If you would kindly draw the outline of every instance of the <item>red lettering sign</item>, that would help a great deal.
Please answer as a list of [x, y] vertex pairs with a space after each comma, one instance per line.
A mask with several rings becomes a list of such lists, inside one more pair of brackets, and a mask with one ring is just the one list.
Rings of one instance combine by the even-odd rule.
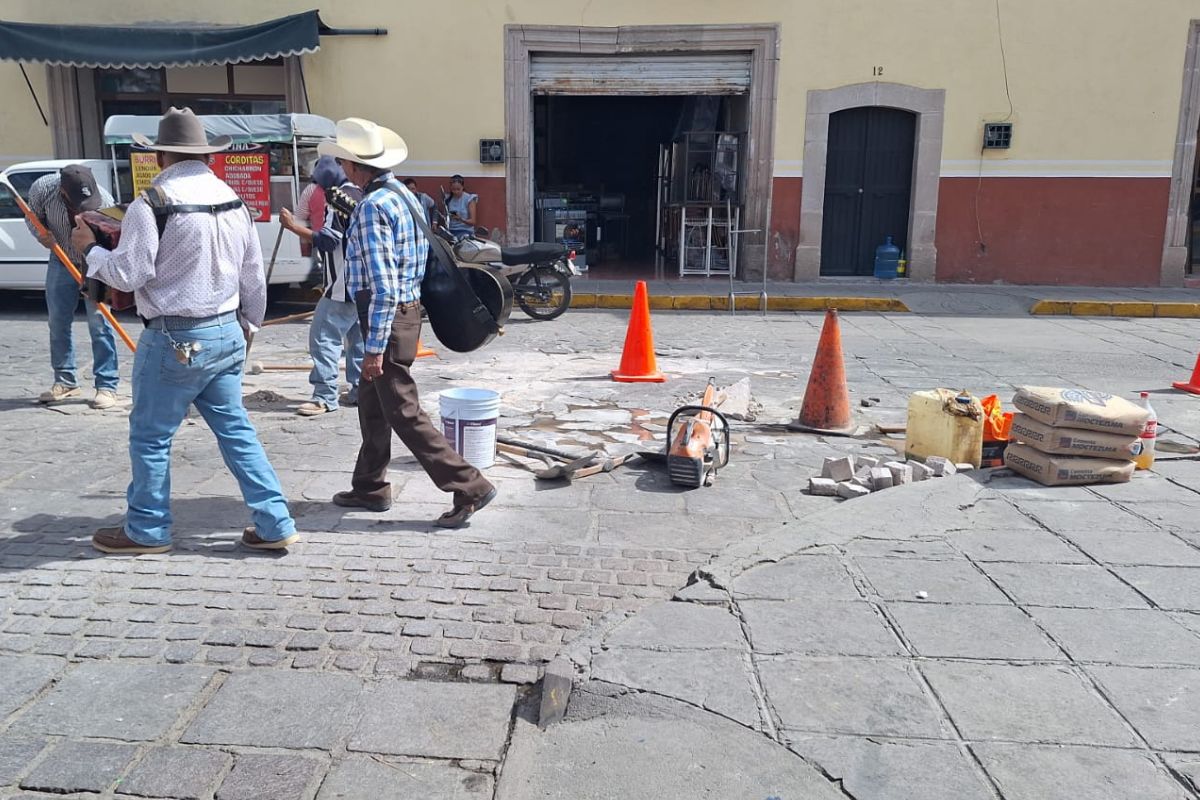
[[263, 149], [218, 153], [211, 156], [211, 167], [214, 173], [228, 184], [246, 204], [256, 222], [270, 221], [270, 193], [269, 154]]

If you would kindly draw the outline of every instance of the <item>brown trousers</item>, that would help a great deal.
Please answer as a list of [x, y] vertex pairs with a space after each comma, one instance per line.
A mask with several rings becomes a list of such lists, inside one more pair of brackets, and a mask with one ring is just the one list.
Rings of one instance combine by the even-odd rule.
[[360, 383], [358, 411], [362, 441], [352, 480], [352, 488], [357, 495], [389, 501], [391, 497], [390, 484], [387, 480], [387, 469], [391, 459], [391, 435], [393, 431], [413, 454], [435, 484], [442, 490], [453, 493], [456, 507], [474, 503], [493, 488], [479, 470], [467, 463], [421, 409], [416, 385], [409, 370], [416, 356], [421, 327], [420, 307], [397, 308], [383, 360], [383, 374], [369, 382]]

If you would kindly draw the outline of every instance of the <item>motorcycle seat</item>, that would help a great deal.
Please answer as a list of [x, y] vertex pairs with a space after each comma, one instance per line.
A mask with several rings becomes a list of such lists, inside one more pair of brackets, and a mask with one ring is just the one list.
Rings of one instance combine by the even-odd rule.
[[516, 247], [506, 247], [501, 249], [502, 263], [508, 266], [517, 266], [527, 264], [542, 264], [555, 261], [567, 255], [568, 249], [563, 245], [556, 243], [535, 242], [528, 245]]

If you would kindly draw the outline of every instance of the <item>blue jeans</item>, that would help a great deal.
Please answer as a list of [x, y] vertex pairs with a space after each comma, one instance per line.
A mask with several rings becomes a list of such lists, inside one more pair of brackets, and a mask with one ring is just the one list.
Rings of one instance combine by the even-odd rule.
[[349, 384], [348, 400], [352, 403], [357, 402], [364, 346], [355, 303], [336, 301], [323, 296], [318, 303], [311, 324], [309, 335], [309, 348], [314, 364], [308, 380], [313, 387], [313, 401], [322, 403], [331, 410], [338, 408], [339, 363], [344, 347], [346, 377]]
[[[45, 281], [45, 294], [49, 320], [51, 364], [54, 374], [54, 382], [74, 388], [78, 386], [72, 326], [81, 295], [80, 286], [55, 256], [51, 254]], [[116, 390], [119, 378], [115, 341], [112, 329], [91, 300], [86, 300], [87, 319], [93, 354], [93, 373], [96, 389]]]
[[[129, 444], [132, 478], [127, 494], [126, 535], [135, 542], [149, 547], [170, 543], [170, 455], [172, 439], [186, 415], [189, 405], [194, 404], [216, 437], [224, 462], [237, 480], [259, 536], [265, 540], [280, 540], [296, 531], [278, 479], [249, 420], [242, 399], [242, 374], [245, 356], [244, 334], [233, 313], [198, 321], [189, 329], [162, 331], [154, 323], [141, 334], [134, 362]], [[179, 362], [172, 342], [200, 344], [189, 365]]]

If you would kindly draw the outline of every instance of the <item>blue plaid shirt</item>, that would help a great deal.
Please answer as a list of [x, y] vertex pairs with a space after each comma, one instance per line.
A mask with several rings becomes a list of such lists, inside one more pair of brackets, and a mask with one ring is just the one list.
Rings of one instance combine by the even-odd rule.
[[421, 208], [412, 193], [388, 172], [380, 175], [373, 184], [374, 189], [356, 206], [347, 234], [347, 278], [351, 294], [366, 290], [370, 291], [369, 330], [363, 332], [366, 352], [372, 354], [384, 353], [397, 307], [401, 303], [414, 303], [420, 301], [420, 285], [424, 274], [429, 245], [423, 234], [418, 230], [404, 201], [392, 188], [398, 189], [409, 202]]

